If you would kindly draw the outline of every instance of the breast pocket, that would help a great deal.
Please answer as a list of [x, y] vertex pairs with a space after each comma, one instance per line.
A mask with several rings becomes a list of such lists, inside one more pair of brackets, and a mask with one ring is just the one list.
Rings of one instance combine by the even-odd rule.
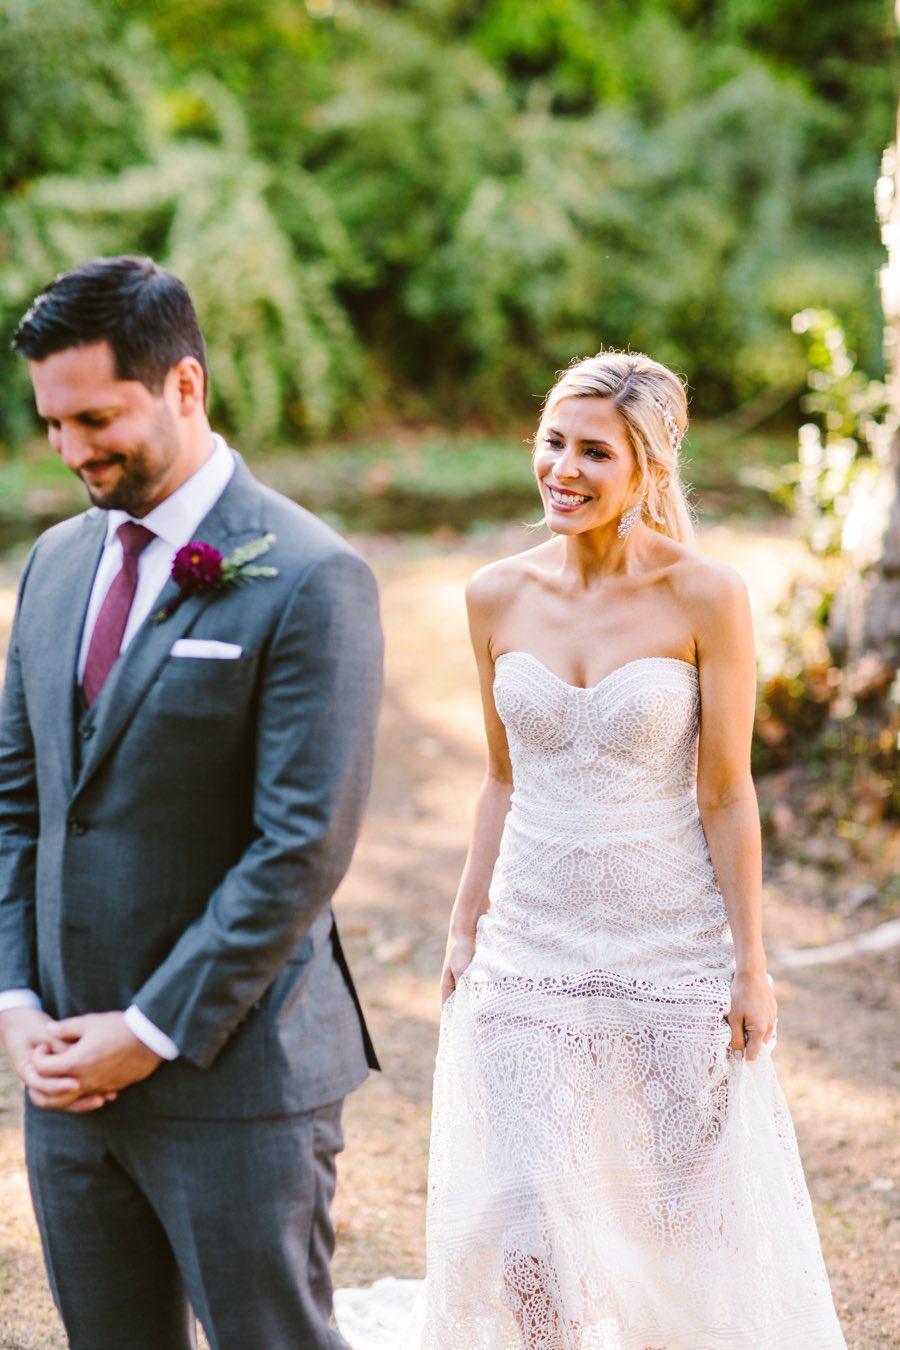
[[255, 664], [245, 657], [232, 660], [196, 657], [170, 658], [164, 665], [147, 696], [145, 708], [167, 717], [176, 718], [221, 717], [233, 714], [252, 696]]

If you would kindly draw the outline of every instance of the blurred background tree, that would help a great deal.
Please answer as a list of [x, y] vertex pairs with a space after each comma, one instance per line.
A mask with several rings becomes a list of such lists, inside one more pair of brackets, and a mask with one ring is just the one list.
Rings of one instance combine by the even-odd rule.
[[[880, 374], [881, 323], [874, 272], [882, 258], [870, 192], [892, 121], [889, 7], [861, 0], [825, 7], [808, 0], [413, 0], [402, 3], [344, 0], [264, 0], [251, 7], [229, 0], [57, 1], [3, 0], [0, 9], [0, 115], [7, 132], [0, 155], [0, 325], [7, 335], [36, 289], [57, 271], [95, 253], [146, 250], [180, 272], [196, 298], [211, 347], [215, 417], [247, 444], [265, 446], [362, 426], [373, 417], [425, 415], [458, 422], [529, 418], [554, 369], [604, 343], [648, 349], [688, 375], [699, 414], [723, 414], [743, 404], [757, 419], [797, 399], [805, 383], [806, 353], [789, 320], [804, 307], [836, 310], [863, 369]], [[0, 361], [1, 439], [14, 448], [32, 433], [30, 395], [4, 340]]]

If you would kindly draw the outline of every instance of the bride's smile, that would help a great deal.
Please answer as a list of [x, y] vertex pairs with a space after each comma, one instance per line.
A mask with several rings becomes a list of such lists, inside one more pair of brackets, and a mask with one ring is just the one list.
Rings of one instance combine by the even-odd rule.
[[582, 506], [592, 499], [589, 495], [582, 495], [558, 488], [554, 485], [547, 484], [548, 492], [552, 503], [562, 509], [569, 510]]
[[599, 530], [606, 536], [611, 526], [616, 527], [623, 511], [632, 506], [638, 495], [639, 474], [622, 419], [610, 400], [563, 396], [546, 409], [535, 440], [534, 469], [540, 490], [548, 528], [555, 533], [578, 535]]

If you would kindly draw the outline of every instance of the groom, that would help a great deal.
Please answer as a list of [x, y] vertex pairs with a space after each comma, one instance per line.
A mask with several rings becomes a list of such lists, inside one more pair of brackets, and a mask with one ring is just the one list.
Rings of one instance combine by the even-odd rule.
[[21, 582], [0, 713], [0, 1037], [26, 1089], [26, 1147], [30, 1183], [52, 1289], [74, 1350], [181, 1350], [195, 1345], [192, 1307], [215, 1350], [333, 1350], [346, 1344], [331, 1326], [331, 1217], [343, 1097], [377, 1064], [333, 922], [331, 899], [349, 863], [367, 795], [380, 690], [382, 644], [375, 585], [369, 567], [323, 522], [259, 484], [206, 420], [206, 350], [185, 285], [148, 259], [121, 257], [92, 261], [48, 285], [22, 320], [13, 345], [26, 359], [52, 447], [84, 483], [94, 507], [44, 533], [30, 553]]

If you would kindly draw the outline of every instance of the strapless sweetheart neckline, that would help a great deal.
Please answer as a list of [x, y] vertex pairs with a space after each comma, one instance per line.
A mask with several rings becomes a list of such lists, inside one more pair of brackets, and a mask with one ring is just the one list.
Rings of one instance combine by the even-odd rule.
[[634, 666], [650, 662], [659, 662], [670, 663], [690, 670], [699, 679], [698, 667], [694, 663], [673, 657], [653, 655], [635, 658], [614, 669], [591, 686], [577, 686], [563, 679], [540, 659], [528, 651], [515, 649], [501, 654], [495, 659], [495, 667], [503, 660], [513, 657], [524, 657], [539, 667], [555, 681], [564, 687], [578, 693], [590, 694], [596, 691], [616, 676]]

